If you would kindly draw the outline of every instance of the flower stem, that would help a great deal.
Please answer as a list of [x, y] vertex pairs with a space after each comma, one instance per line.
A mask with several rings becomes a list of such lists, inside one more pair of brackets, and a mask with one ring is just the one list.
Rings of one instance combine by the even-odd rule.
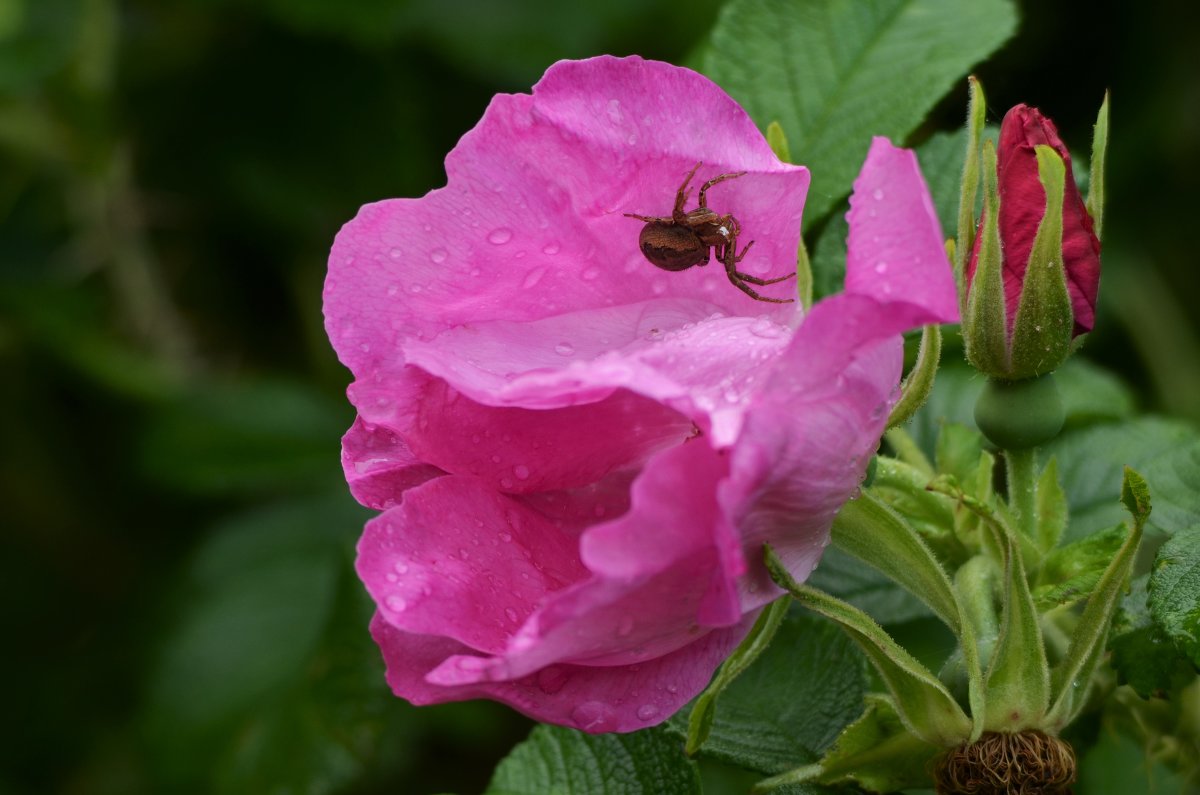
[[1036, 538], [1036, 495], [1037, 473], [1036, 468], [1037, 448], [1031, 447], [1020, 449], [1006, 449], [1005, 454], [1007, 468], [1008, 500], [1015, 516], [1017, 526], [1024, 537], [1031, 540]]

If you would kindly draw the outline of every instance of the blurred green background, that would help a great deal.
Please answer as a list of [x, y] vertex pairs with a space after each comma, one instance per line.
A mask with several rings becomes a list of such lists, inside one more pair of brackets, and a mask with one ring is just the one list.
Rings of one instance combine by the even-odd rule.
[[[444, 182], [442, 159], [497, 91], [527, 91], [550, 62], [606, 52], [693, 63], [720, 9], [718, 0], [609, 0], [605, 3], [460, 0], [0, 0], [0, 571], [5, 703], [0, 742], [0, 793], [298, 792], [479, 792], [499, 759], [531, 724], [500, 705], [477, 703], [416, 710], [390, 696], [365, 626], [371, 609], [352, 571], [353, 546], [366, 515], [345, 493], [337, 442], [354, 415], [342, 396], [348, 377], [325, 341], [319, 306], [326, 256], [334, 233], [363, 203], [390, 196], [418, 196]], [[1114, 92], [1100, 323], [1085, 352], [1132, 383], [1145, 409], [1200, 420], [1200, 326], [1191, 310], [1200, 282], [1192, 241], [1200, 160], [1200, 84], [1193, 35], [1164, 5], [1093, 2], [1086, 9], [1028, 0], [1019, 34], [980, 69], [993, 123], [1015, 102], [1035, 103], [1056, 120], [1073, 150], [1085, 155], [1103, 89]], [[940, 104], [921, 133], [956, 127], [965, 113], [965, 85]]]

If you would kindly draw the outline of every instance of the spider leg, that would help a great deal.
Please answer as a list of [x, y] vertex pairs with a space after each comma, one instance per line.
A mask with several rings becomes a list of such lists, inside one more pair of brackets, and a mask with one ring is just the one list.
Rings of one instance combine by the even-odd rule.
[[745, 175], [748, 172], [738, 172], [721, 174], [709, 180], [701, 187], [699, 195], [699, 207], [707, 207], [706, 198], [707, 190], [720, 182]]
[[781, 277], [770, 279], [764, 279], [747, 274], [734, 270], [733, 273], [739, 280], [746, 281], [759, 286], [769, 285], [787, 280], [796, 276], [794, 272]]
[[697, 163], [687, 175], [677, 192], [676, 200], [673, 212], [673, 217], [679, 222], [684, 214], [683, 209], [687, 199], [688, 195], [687, 187], [693, 177], [702, 164], [702, 161]]
[[732, 246], [728, 247], [722, 260], [727, 276], [732, 284], [756, 300], [775, 303], [792, 303], [796, 299], [780, 299], [765, 297], [760, 295], [745, 283], [749, 282], [757, 285], [768, 285], [782, 281], [796, 274], [792, 274], [783, 277], [767, 280], [740, 272], [736, 268], [736, 263], [740, 261], [751, 247], [754, 241], [750, 241], [740, 254], [736, 254], [736, 248]]
[[777, 303], [787, 303], [794, 302], [794, 299], [780, 299], [765, 297], [760, 295], [744, 283], [736, 278], [731, 273], [730, 280], [733, 285], [741, 290], [752, 298], [759, 301]]
[[630, 213], [623, 213], [624, 217], [631, 217], [646, 222], [655, 222], [668, 223], [673, 221], [674, 219], [670, 217], [653, 217]]

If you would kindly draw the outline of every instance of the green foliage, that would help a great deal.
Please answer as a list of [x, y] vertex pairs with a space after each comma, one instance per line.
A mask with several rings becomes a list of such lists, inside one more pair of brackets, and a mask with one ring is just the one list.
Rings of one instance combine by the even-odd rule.
[[[703, 68], [764, 126], [777, 119], [786, 133], [797, 162], [821, 165], [814, 173], [806, 214], [810, 221], [822, 218], [849, 189], [866, 153], [870, 135], [883, 135], [902, 142], [933, 106], [969, 68], [1000, 46], [1016, 30], [1015, 8], [1002, 0], [963, 4], [947, 0], [890, 0], [878, 3], [782, 0], [733, 0], [722, 9]], [[916, 48], [924, 55], [919, 58], [906, 57]], [[902, 60], [907, 68], [895, 68]]]
[[1122, 600], [1113, 628], [1113, 635], [1108, 645], [1112, 653], [1112, 665], [1122, 684], [1127, 684], [1143, 699], [1154, 697], [1167, 698], [1173, 693], [1177, 693], [1196, 678], [1196, 668], [1171, 641], [1151, 617], [1147, 591], [1150, 576], [1144, 575], [1133, 581], [1130, 592]]
[[[834, 625], [794, 606], [779, 628], [771, 644], [755, 663], [725, 690], [718, 702], [710, 736], [699, 752], [701, 757], [711, 758], [769, 775], [785, 771], [799, 763], [815, 761], [847, 724], [859, 716], [866, 687], [865, 662], [850, 639]], [[681, 735], [686, 733], [687, 710], [674, 717], [669, 725]]]
[[1200, 526], [1192, 526], [1178, 532], [1160, 548], [1149, 582], [1149, 605], [1154, 621], [1188, 658], [1200, 670], [1200, 555]]
[[538, 726], [526, 741], [517, 746], [498, 766], [484, 795], [542, 795], [549, 792], [558, 795], [700, 795], [700, 779], [695, 764], [685, 757], [675, 738], [666, 729], [652, 729], [630, 734], [588, 735], [575, 730], [549, 726]]

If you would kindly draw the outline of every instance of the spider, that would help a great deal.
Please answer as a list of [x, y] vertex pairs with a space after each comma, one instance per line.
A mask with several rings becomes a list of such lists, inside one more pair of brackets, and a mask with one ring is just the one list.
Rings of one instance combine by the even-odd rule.
[[764, 279], [738, 271], [736, 267], [753, 245], [753, 240], [737, 254], [737, 241], [741, 225], [733, 215], [720, 215], [707, 206], [707, 191], [720, 182], [742, 176], [747, 172], [723, 173], [705, 182], [700, 189], [697, 208], [685, 213], [683, 208], [689, 194], [687, 186], [702, 164], [698, 163], [687, 175], [677, 192], [671, 217], [656, 217], [627, 213], [623, 215], [646, 222], [639, 236], [639, 246], [646, 259], [656, 266], [668, 271], [683, 271], [695, 265], [704, 266], [709, 262], [711, 250], [715, 249], [717, 260], [722, 263], [730, 282], [755, 300], [777, 303], [789, 303], [795, 299], [780, 299], [761, 296], [746, 283], [762, 286], [777, 283], [793, 277], [795, 273], [772, 279]]

